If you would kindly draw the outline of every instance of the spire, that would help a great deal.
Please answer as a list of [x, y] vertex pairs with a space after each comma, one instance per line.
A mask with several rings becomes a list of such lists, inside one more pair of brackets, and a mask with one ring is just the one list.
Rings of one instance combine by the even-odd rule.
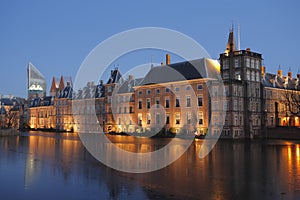
[[53, 77], [51, 86], [50, 91], [50, 96], [55, 96], [57, 88], [56, 89], [56, 84], [55, 77]]
[[62, 91], [65, 87], [64, 81], [64, 77], [62, 75], [60, 80], [59, 87], [59, 91]]
[[226, 53], [232, 52], [236, 51], [236, 44], [234, 34], [234, 30], [233, 25], [232, 27], [229, 34], [227, 46], [226, 44]]

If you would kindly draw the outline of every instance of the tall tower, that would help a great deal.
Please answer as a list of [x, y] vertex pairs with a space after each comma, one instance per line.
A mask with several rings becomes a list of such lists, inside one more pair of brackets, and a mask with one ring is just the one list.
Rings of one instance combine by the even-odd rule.
[[262, 126], [262, 90], [261, 77], [262, 55], [258, 53], [252, 52], [250, 48], [243, 50], [237, 50], [236, 45], [233, 27], [230, 31], [225, 53], [220, 54], [221, 75], [224, 82], [228, 102], [227, 111], [228, 109], [223, 134], [224, 137], [234, 137], [232, 138], [245, 137], [251, 138], [261, 134]]
[[45, 78], [41, 72], [31, 63], [29, 63], [27, 67], [27, 78], [28, 82], [27, 86], [28, 94], [28, 99], [30, 100], [36, 97], [44, 97], [46, 94], [46, 82]]

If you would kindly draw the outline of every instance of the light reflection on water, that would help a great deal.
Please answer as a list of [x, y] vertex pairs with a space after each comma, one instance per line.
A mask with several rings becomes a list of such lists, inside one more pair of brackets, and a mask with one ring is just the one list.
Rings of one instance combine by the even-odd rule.
[[[5, 137], [0, 137], [0, 185], [1, 199], [133, 199], [151, 199], [155, 198], [188, 199], [300, 199], [300, 143], [295, 141], [271, 141], [265, 142], [255, 141], [251, 142], [241, 141], [219, 141], [210, 154], [203, 159], [199, 159], [199, 151], [203, 141], [199, 140], [195, 141], [181, 158], [166, 168], [154, 172], [142, 174], [131, 174], [119, 172], [104, 166], [90, 156], [76, 134], [35, 132], [29, 134], [25, 133], [21, 136]], [[145, 152], [154, 151], [169, 143], [171, 139], [151, 139], [120, 136], [109, 138], [119, 147], [132, 152]]]

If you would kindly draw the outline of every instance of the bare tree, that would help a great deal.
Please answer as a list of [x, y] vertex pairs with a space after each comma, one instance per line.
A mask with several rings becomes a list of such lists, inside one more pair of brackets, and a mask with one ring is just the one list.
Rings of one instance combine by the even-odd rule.
[[285, 93], [285, 97], [287, 108], [288, 116], [295, 117], [300, 117], [300, 91], [291, 90], [287, 90]]

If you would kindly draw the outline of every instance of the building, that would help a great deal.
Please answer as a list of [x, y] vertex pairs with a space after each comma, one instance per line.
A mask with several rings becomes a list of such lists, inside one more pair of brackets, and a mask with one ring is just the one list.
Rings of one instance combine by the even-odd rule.
[[28, 84], [27, 82], [28, 97], [26, 97], [30, 100], [31, 100], [37, 97], [42, 97], [46, 96], [46, 82], [45, 78], [39, 70], [31, 63], [29, 63], [27, 67], [27, 76]]
[[204, 58], [177, 63], [171, 63], [170, 55], [166, 55], [166, 63], [159, 66], [149, 66], [149, 72], [143, 78], [136, 78], [130, 75], [124, 79], [117, 68], [112, 70], [106, 83], [101, 80], [97, 85], [89, 81], [85, 87], [75, 92], [72, 87], [72, 81], [63, 77], [59, 79], [53, 78], [50, 90], [50, 97], [38, 97], [34, 98], [30, 111], [31, 128], [51, 128], [61, 131], [136, 133], [146, 133], [171, 132], [177, 134], [216, 135], [221, 132], [221, 138], [245, 138], [262, 137], [268, 128], [273, 128], [281, 126], [300, 126], [300, 72], [295, 79], [289, 71], [287, 76], [282, 76], [282, 70], [278, 69], [278, 74], [266, 73], [266, 67], [262, 65], [263, 59], [262, 54], [254, 52], [248, 47], [245, 51], [236, 48], [233, 28], [229, 34], [225, 52], [220, 54], [219, 61]]
[[21, 98], [15, 97], [11, 96], [13, 95], [8, 95], [10, 96], [0, 98], [0, 128], [15, 128], [19, 129], [23, 123], [21, 115], [22, 116], [23, 115], [24, 107], [25, 100]]
[[220, 55], [221, 75], [224, 82], [228, 105], [227, 106], [227, 114], [223, 132], [223, 137], [238, 138], [242, 138], [246, 137], [251, 138], [262, 134], [262, 122], [263, 118], [262, 113], [262, 92], [263, 90], [261, 77], [262, 55], [258, 53], [252, 52], [250, 48], [243, 50], [237, 50], [236, 48], [233, 28], [230, 32], [225, 52]]

